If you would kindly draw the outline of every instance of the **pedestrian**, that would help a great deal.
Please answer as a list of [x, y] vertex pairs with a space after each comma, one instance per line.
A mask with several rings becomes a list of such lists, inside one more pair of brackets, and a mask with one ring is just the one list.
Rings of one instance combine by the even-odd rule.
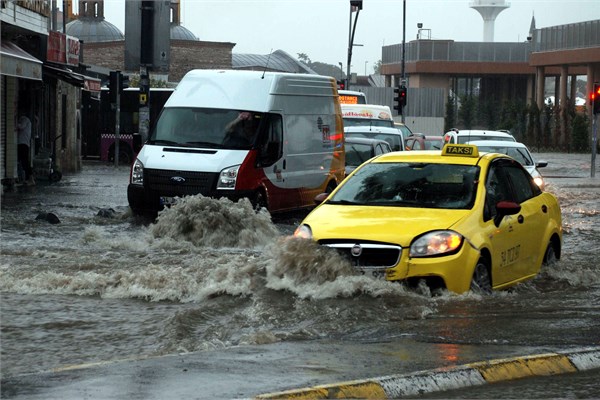
[[21, 115], [18, 121], [17, 126], [18, 154], [18, 161], [25, 174], [25, 184], [34, 185], [35, 183], [30, 158], [31, 132], [31, 121], [27, 116]]

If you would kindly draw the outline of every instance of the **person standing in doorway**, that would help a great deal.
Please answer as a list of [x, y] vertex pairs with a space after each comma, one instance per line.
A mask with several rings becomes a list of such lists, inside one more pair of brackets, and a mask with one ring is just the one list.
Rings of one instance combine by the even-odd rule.
[[27, 116], [21, 115], [17, 124], [18, 156], [18, 160], [25, 174], [25, 183], [31, 185], [35, 184], [35, 182], [31, 165], [30, 155], [31, 133], [31, 121]]

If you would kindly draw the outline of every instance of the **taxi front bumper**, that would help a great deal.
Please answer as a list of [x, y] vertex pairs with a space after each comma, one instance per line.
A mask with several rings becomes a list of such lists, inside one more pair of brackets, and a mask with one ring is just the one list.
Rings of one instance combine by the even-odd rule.
[[470, 289], [470, 285], [475, 267], [480, 255], [480, 251], [472, 246], [468, 241], [465, 241], [458, 252], [450, 255], [435, 256], [429, 257], [409, 257], [409, 248], [403, 249], [401, 258], [399, 262], [396, 266], [386, 269], [385, 274], [385, 279], [389, 281], [400, 281], [412, 278], [420, 278], [439, 277], [444, 281], [446, 288], [450, 291], [457, 293], [464, 293]]

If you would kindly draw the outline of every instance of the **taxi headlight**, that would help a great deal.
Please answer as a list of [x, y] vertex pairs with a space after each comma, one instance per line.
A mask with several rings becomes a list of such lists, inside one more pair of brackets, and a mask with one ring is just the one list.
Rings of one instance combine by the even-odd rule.
[[217, 185], [217, 189], [222, 189], [231, 190], [235, 189], [236, 182], [240, 166], [240, 165], [230, 167], [226, 168], [221, 171], [219, 176]]
[[409, 254], [410, 257], [424, 257], [446, 255], [456, 253], [461, 247], [464, 240], [463, 236], [456, 232], [448, 230], [436, 231], [429, 232], [419, 237], [411, 244]]
[[142, 185], [143, 185], [143, 178], [144, 166], [142, 162], [138, 159], [136, 159], [132, 166], [131, 171], [131, 175], [130, 180], [131, 184]]
[[308, 239], [312, 239], [312, 232], [311, 228], [307, 225], [302, 224], [295, 231], [293, 235], [294, 237], [299, 238]]

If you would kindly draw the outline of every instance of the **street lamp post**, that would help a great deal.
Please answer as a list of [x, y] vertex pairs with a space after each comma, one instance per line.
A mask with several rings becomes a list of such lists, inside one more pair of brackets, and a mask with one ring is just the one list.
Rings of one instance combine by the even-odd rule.
[[365, 76], [367, 76], [367, 67], [368, 61], [365, 61]]
[[[347, 62], [347, 70], [346, 83], [345, 88], [349, 89], [350, 78], [351, 70], [350, 72], [351, 65], [352, 51], [355, 31], [359, 13], [362, 8], [362, 0], [350, 0], [350, 8], [349, 31], [348, 59]], [[354, 20], [354, 27], [352, 21], [352, 15], [355, 10], [356, 12], [356, 16]]]
[[340, 82], [343, 82], [343, 63], [341, 62], [339, 62], [340, 70]]

